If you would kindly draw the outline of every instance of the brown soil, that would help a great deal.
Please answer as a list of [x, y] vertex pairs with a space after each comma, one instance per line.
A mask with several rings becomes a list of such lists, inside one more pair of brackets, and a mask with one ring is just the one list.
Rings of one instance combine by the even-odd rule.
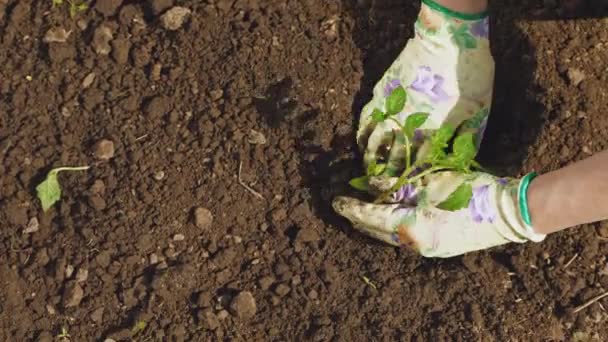
[[[360, 172], [354, 137], [357, 113], [370, 95], [372, 87], [409, 38], [417, 10], [415, 0], [335, 1], [184, 0], [174, 2], [193, 11], [180, 29], [164, 29], [159, 16], [174, 4], [173, 0], [134, 1], [103, 0], [70, 19], [67, 5], [52, 9], [50, 0], [0, 0], [0, 335], [1, 341], [52, 341], [66, 328], [72, 341], [135, 340], [335, 341], [406, 340], [560, 341], [586, 337], [607, 340], [605, 300], [573, 315], [570, 310], [608, 289], [608, 226], [590, 225], [551, 236], [541, 244], [512, 245], [445, 260], [424, 259], [411, 252], [382, 245], [357, 234], [330, 210], [330, 198], [347, 191], [346, 180]], [[496, 101], [481, 160], [503, 173], [514, 176], [530, 170], [549, 171], [608, 147], [607, 93], [608, 25], [607, 19], [531, 20], [533, 15], [573, 16], [556, 7], [544, 10], [536, 1], [512, 1], [494, 4], [493, 41], [498, 67]], [[60, 202], [46, 214], [42, 211], [34, 189], [52, 167], [92, 165], [90, 171], [59, 174], [64, 193]], [[66, 42], [43, 42], [47, 30], [60, 27], [71, 33]], [[40, 221], [37, 232], [23, 233], [33, 217]], [[261, 142], [251, 129], [264, 134], [267, 143]], [[583, 77], [577, 85], [568, 75]]]

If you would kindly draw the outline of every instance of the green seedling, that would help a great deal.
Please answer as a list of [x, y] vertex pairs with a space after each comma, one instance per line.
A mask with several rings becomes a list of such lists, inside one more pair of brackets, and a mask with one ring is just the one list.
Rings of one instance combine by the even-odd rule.
[[[412, 151], [415, 132], [427, 121], [429, 113], [414, 113], [408, 116], [403, 125], [394, 117], [403, 110], [407, 101], [407, 91], [400, 85], [386, 98], [385, 111], [376, 108], [372, 113], [372, 120], [378, 123], [389, 120], [395, 123], [399, 129], [405, 145], [405, 169], [393, 187], [377, 199], [375, 203], [381, 203], [385, 201], [404, 185], [411, 184], [432, 173], [440, 171], [453, 171], [465, 173], [470, 173], [472, 168], [480, 169], [482, 167], [473, 159], [476, 157], [477, 151], [472, 133], [465, 133], [454, 136], [456, 132], [455, 128], [447, 124], [440, 127], [429, 138], [429, 149], [423, 158], [413, 161]], [[437, 207], [444, 210], [454, 211], [459, 210], [468, 206], [473, 194], [471, 185], [466, 183], [456, 189], [444, 202], [440, 203]], [[350, 181], [350, 185], [356, 189], [364, 191], [369, 190], [369, 178], [383, 174], [386, 169], [386, 164], [382, 164], [372, 161], [369, 165], [365, 176], [356, 178]], [[418, 171], [417, 175], [413, 175], [414, 171]]]
[[42, 207], [44, 212], [48, 211], [56, 202], [60, 200], [61, 196], [61, 187], [57, 177], [59, 172], [66, 171], [83, 171], [89, 169], [89, 166], [84, 166], [82, 167], [62, 167], [50, 170], [47, 175], [46, 179], [36, 187], [38, 198], [40, 199]]
[[143, 331], [144, 331], [147, 326], [147, 323], [144, 321], [140, 320], [139, 322], [138, 320], [131, 330], [132, 334], [135, 335]]
[[[84, 1], [70, 0], [66, 0], [69, 6], [69, 12], [71, 17], [73, 17], [80, 12], [85, 10], [88, 9], [88, 5]], [[64, 0], [52, 0], [52, 5], [54, 8], [60, 6], [64, 4]]]
[[377, 290], [377, 286], [367, 277], [366, 276], [362, 276], [363, 281], [369, 286], [373, 288], [375, 290]]
[[68, 330], [64, 327], [63, 328], [62, 326], [61, 331], [57, 336], [57, 339], [60, 341], [70, 341], [71, 337], [69, 334]]

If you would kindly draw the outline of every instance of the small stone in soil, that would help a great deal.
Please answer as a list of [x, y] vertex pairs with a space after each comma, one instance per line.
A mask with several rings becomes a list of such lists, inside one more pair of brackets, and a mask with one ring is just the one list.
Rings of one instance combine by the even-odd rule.
[[84, 296], [84, 292], [80, 285], [76, 281], [72, 281], [67, 283], [64, 290], [62, 299], [63, 307], [67, 308], [74, 307], [79, 305]]
[[197, 295], [197, 299], [196, 303], [199, 308], [204, 308], [209, 307], [211, 306], [212, 298], [212, 294], [209, 292], [201, 292]]
[[222, 310], [217, 313], [217, 317], [221, 320], [222, 320], [226, 319], [229, 315], [228, 311], [226, 310]]
[[107, 27], [102, 25], [95, 30], [92, 42], [93, 47], [96, 53], [102, 55], [108, 55], [111, 51], [110, 41], [113, 39], [113, 35], [111, 29]]
[[103, 181], [99, 179], [97, 179], [90, 188], [91, 193], [100, 195], [104, 193], [105, 193], [105, 185]]
[[177, 30], [184, 24], [185, 18], [191, 14], [191, 10], [187, 8], [176, 6], [167, 11], [166, 13], [161, 16], [161, 23], [164, 28], [168, 30]]
[[308, 297], [312, 300], [314, 300], [318, 298], [318, 294], [316, 290], [313, 289], [308, 292]]
[[151, 8], [153, 15], [157, 15], [163, 12], [172, 6], [173, 6], [174, 1], [172, 0], [151, 0], [150, 3], [150, 10]]
[[53, 315], [56, 314], [56, 310], [53, 305], [49, 304], [47, 304], [46, 307], [46, 309], [49, 314], [49, 315]]
[[69, 37], [71, 33], [71, 31], [67, 31], [63, 28], [57, 27], [56, 28], [52, 28], [47, 31], [43, 39], [43, 42], [48, 43], [62, 43], [66, 42]]
[[96, 3], [95, 8], [98, 12], [107, 17], [111, 16], [115, 14], [117, 9], [121, 6], [123, 0], [97, 0]]
[[96, 74], [93, 72], [91, 72], [84, 78], [81, 85], [83, 89], [86, 89], [90, 87], [94, 81], [96, 77]]
[[265, 136], [260, 132], [251, 129], [248, 135], [248, 141], [250, 144], [257, 145], [261, 145], [266, 144], [267, 141]]
[[199, 207], [195, 209], [194, 214], [195, 225], [199, 228], [205, 230], [210, 230], [213, 222], [213, 216], [211, 212], [207, 209], [203, 207]]
[[39, 222], [37, 218], [36, 217], [32, 217], [29, 221], [26, 227], [23, 232], [25, 234], [30, 234], [38, 231], [39, 229]]
[[69, 263], [66, 267], [65, 272], [65, 276], [66, 278], [70, 278], [72, 275], [74, 271], [74, 266], [70, 264]]
[[153, 174], [154, 179], [158, 181], [162, 180], [165, 176], [165, 172], [161, 170], [154, 172], [154, 176]]
[[131, 44], [129, 40], [123, 38], [119, 38], [112, 41], [112, 57], [117, 63], [122, 64], [127, 63], [129, 57], [129, 53], [131, 46]]
[[176, 241], [181, 241], [185, 240], [185, 236], [182, 234], [176, 234], [173, 236], [173, 240]]
[[170, 99], [166, 98], [162, 96], [156, 96], [149, 101], [146, 105], [144, 109], [144, 113], [151, 118], [156, 119], [171, 111], [172, 107]]
[[274, 291], [279, 297], [283, 297], [287, 295], [291, 290], [291, 288], [287, 285], [283, 284], [279, 284], [275, 289], [275, 291]]
[[319, 241], [320, 239], [319, 233], [313, 228], [307, 227], [306, 227], [299, 230], [296, 237], [296, 240], [303, 243]]
[[586, 77], [584, 73], [580, 70], [575, 68], [569, 68], [567, 71], [567, 75], [569, 80], [570, 80], [571, 85], [576, 86], [578, 86]]
[[150, 73], [150, 78], [155, 81], [161, 80], [160, 79], [162, 69], [162, 65], [158, 63], [155, 63], [152, 67]]
[[103, 315], [104, 309], [105, 308], [101, 307], [97, 309], [96, 309], [91, 313], [90, 317], [92, 321], [99, 324], [102, 323], [103, 319]]
[[221, 89], [218, 89], [210, 91], [210, 96], [211, 100], [216, 101], [222, 98], [224, 94], [223, 90]]
[[78, 270], [75, 278], [77, 282], [81, 283], [86, 281], [88, 278], [88, 269], [84, 268], [79, 268], [79, 270]]
[[114, 142], [106, 139], [102, 139], [95, 144], [94, 150], [94, 154], [97, 159], [103, 160], [107, 160], [111, 159], [114, 155], [115, 151], [114, 144]]
[[262, 277], [259, 281], [259, 285], [261, 289], [265, 291], [269, 289], [276, 280], [274, 277], [270, 276], [264, 276], [266, 277]]
[[215, 330], [220, 326], [220, 322], [218, 318], [211, 310], [207, 309], [207, 310], [202, 311], [202, 315], [201, 320], [204, 319], [206, 323], [208, 328], [211, 330]]
[[248, 319], [253, 317], [256, 313], [257, 309], [255, 299], [250, 291], [242, 291], [233, 299], [230, 305], [230, 309], [233, 314], [238, 317], [242, 319]]

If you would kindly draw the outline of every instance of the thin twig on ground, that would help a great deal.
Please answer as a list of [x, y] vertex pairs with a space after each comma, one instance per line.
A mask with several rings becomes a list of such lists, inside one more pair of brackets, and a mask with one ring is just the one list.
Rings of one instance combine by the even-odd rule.
[[258, 192], [253, 189], [242, 181], [241, 175], [242, 171], [242, 161], [239, 161], [238, 178], [238, 183], [255, 196], [263, 200], [265, 200], [265, 198]]
[[602, 299], [607, 296], [608, 296], [608, 291], [606, 291], [606, 292], [593, 298], [587, 302], [575, 308], [572, 312], [575, 314], [588, 307]]
[[564, 269], [569, 267], [576, 259], [579, 255], [577, 252], [564, 266]]

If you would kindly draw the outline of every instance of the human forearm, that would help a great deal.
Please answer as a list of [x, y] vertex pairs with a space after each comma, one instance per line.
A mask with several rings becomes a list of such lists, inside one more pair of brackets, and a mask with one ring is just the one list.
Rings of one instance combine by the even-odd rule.
[[539, 233], [547, 234], [578, 225], [608, 219], [608, 151], [604, 151], [593, 156], [561, 169], [540, 176], [533, 180], [528, 191], [528, 202], [533, 228]]

